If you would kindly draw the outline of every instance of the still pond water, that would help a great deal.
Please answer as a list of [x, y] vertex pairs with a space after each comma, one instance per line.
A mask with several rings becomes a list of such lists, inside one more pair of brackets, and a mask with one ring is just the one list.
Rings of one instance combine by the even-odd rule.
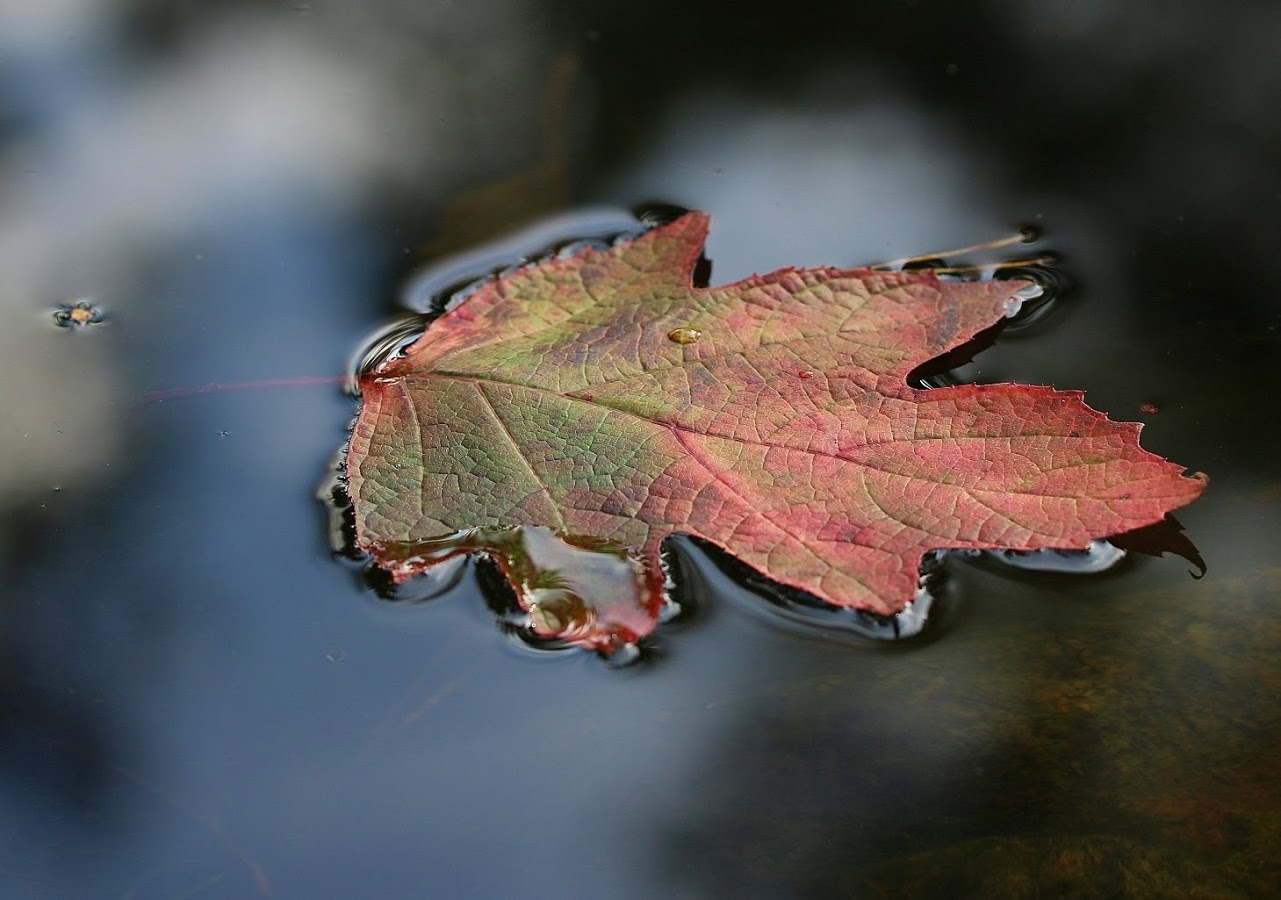
[[[209, 11], [136, 1], [112, 10], [71, 0], [0, 25], [0, 258], [5, 378], [0, 456], [0, 893], [7, 897], [1263, 896], [1281, 882], [1281, 491], [1273, 394], [1281, 317], [1278, 217], [1279, 87], [1266, 34], [1281, 26], [1268, 7], [1241, 3], [1233, 17], [1195, 5], [1155, 23], [1108, 2], [1050, 20], [1014, 3], [977, 4], [962, 22], [946, 7], [847, 4], [776, 23], [749, 10], [732, 20], [697, 3], [603, 10], [576, 3], [372, 4], [358, 16], [343, 5], [246, 3]], [[733, 567], [682, 540], [672, 546], [684, 609], [637, 664], [616, 668], [585, 652], [539, 653], [502, 631], [473, 571], [430, 602], [385, 601], [330, 547], [326, 509], [316, 498], [357, 407], [340, 384], [356, 352], [426, 290], [415, 274], [472, 247], [509, 262], [501, 236], [538, 219], [544, 234], [582, 234], [655, 202], [709, 210], [713, 283], [785, 265], [857, 265], [992, 239], [1035, 224], [1072, 283], [1048, 313], [981, 354], [964, 377], [1076, 387], [1116, 419], [1146, 421], [1143, 446], [1212, 477], [1206, 496], [1178, 515], [1209, 569], [1197, 580], [1181, 558], [1133, 556], [1101, 575], [1019, 571], [991, 561], [949, 560], [937, 616], [919, 639], [894, 644], [795, 623], [762, 599]], [[56, 309], [81, 297], [98, 319], [59, 328]]]

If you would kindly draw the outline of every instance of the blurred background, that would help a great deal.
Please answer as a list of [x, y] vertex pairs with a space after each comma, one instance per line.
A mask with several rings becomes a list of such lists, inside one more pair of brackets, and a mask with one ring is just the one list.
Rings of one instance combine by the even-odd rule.
[[[0, 893], [15, 897], [619, 896], [1260, 896], [1281, 880], [1280, 484], [1272, 381], [1280, 343], [1281, 8], [1268, 2], [1184, 3], [1159, 13], [1111, 0], [773, 4], [520, 2], [124, 2], [0, 0], [0, 767]], [[357, 407], [339, 388], [353, 353], [390, 320], [419, 272], [532, 224], [558, 239], [587, 233], [651, 203], [709, 210], [713, 283], [789, 265], [870, 263], [989, 240], [1035, 225], [1073, 285], [1045, 316], [981, 354], [968, 375], [1076, 388], [1116, 419], [1145, 421], [1144, 446], [1212, 477], [1207, 495], [1179, 516], [1209, 566], [1199, 581], [1178, 558], [1132, 558], [1105, 575], [1037, 574], [952, 560], [942, 614], [924, 639], [893, 646], [786, 623], [716, 558], [674, 541], [685, 615], [664, 628], [641, 664], [614, 670], [586, 653], [538, 654], [501, 634], [472, 574], [431, 603], [385, 602], [330, 551], [318, 493]], [[76, 302], [96, 321], [60, 328]]]

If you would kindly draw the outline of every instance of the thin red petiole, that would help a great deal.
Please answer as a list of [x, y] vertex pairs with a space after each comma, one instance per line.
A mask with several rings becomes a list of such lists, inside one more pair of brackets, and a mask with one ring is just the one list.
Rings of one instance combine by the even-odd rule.
[[303, 386], [345, 384], [348, 380], [347, 376], [333, 376], [331, 377], [306, 377], [282, 379], [269, 379], [245, 382], [213, 384], [197, 387], [168, 389], [148, 391], [143, 394], [140, 403], [144, 405], [180, 398], [209, 394], [243, 390]]

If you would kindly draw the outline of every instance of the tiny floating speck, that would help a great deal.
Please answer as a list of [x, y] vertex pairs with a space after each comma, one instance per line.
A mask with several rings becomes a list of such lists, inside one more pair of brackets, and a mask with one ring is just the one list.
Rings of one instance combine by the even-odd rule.
[[100, 309], [94, 305], [92, 301], [87, 299], [81, 299], [70, 303], [60, 305], [53, 313], [54, 323], [61, 327], [68, 328], [82, 328], [103, 322], [105, 317]]
[[667, 336], [670, 340], [679, 344], [690, 344], [698, 342], [702, 336], [702, 332], [698, 329], [687, 327], [680, 327], [669, 331]]

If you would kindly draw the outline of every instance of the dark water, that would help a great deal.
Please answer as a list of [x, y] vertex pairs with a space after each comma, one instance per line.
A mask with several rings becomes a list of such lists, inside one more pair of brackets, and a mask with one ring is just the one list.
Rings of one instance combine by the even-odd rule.
[[[0, 460], [0, 895], [19, 897], [1263, 896], [1281, 882], [1281, 502], [1274, 389], [1281, 317], [1281, 129], [1274, 4], [1194, 4], [1149, 15], [1132, 4], [902, 3], [823, 6], [488, 1], [474, 4], [61, 4], [0, 13], [0, 353], [5, 358]], [[935, 630], [901, 646], [793, 624], [687, 541], [674, 547], [688, 608], [640, 664], [616, 669], [585, 653], [539, 653], [503, 634], [471, 575], [430, 603], [386, 603], [329, 550], [318, 490], [355, 408], [340, 382], [363, 338], [386, 324], [419, 267], [545, 216], [656, 202], [709, 210], [714, 282], [786, 265], [872, 263], [996, 238], [1036, 224], [1073, 284], [1051, 311], [981, 354], [968, 375], [1078, 388], [1115, 418], [1145, 420], [1144, 446], [1213, 478], [1205, 497], [1179, 515], [1209, 567], [1198, 581], [1182, 559], [1135, 556], [1101, 575], [1045, 573], [952, 561]], [[88, 297], [104, 320], [59, 329], [54, 312]]]

